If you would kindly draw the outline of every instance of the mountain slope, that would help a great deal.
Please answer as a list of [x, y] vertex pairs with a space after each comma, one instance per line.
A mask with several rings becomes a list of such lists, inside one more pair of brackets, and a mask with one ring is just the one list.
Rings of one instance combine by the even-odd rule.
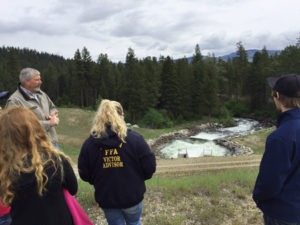
[[[232, 59], [236, 57], [237, 57], [237, 52], [233, 52], [228, 54], [220, 56], [216, 56], [216, 58], [219, 58], [224, 61], [229, 61], [227, 60]], [[253, 61], [254, 54], [257, 52], [261, 52], [263, 50], [255, 49], [248, 49], [250, 50], [245, 50], [247, 54], [248, 58], [248, 61], [251, 62]], [[281, 53], [281, 50], [267, 50], [269, 56], [277, 55]], [[189, 63], [191, 63], [193, 58], [193, 56], [187, 58]], [[209, 56], [203, 56], [205, 58]]]

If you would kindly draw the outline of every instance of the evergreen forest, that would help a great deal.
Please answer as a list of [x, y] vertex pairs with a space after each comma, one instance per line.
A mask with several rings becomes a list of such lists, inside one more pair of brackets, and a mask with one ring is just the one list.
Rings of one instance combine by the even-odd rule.
[[58, 107], [75, 107], [96, 109], [101, 99], [108, 99], [120, 101], [126, 112], [126, 119], [132, 123], [141, 123], [149, 127], [157, 128], [170, 126], [175, 122], [194, 120], [205, 118], [212, 118], [228, 119], [234, 116], [245, 116], [263, 119], [273, 117], [276, 111], [270, 96], [271, 91], [266, 82], [266, 77], [294, 73], [300, 74], [300, 40], [297, 44], [288, 46], [277, 55], [269, 55], [266, 47], [256, 52], [252, 60], [249, 60], [245, 49], [241, 42], [236, 43], [236, 50], [237, 56], [226, 61], [213, 55], [207, 56], [202, 55], [198, 43], [195, 47], [192, 59], [184, 58], [174, 60], [171, 56], [149, 57], [138, 59], [135, 55], [134, 50], [129, 48], [124, 62], [117, 63], [110, 61], [107, 54], [99, 54], [98, 59], [93, 61], [87, 48], [77, 49], [72, 59], [66, 59], [60, 56], [46, 53], [41, 53], [34, 50], [11, 47], [0, 47], [0, 91], [8, 91], [12, 94], [17, 88], [19, 71], [25, 67], [32, 67], [40, 70], [43, 82], [42, 88]]

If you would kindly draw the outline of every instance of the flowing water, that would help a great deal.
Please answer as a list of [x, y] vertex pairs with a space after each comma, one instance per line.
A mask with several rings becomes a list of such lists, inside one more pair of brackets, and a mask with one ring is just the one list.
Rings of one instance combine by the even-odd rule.
[[235, 120], [237, 124], [237, 126], [216, 129], [212, 131], [202, 132], [188, 138], [176, 140], [168, 145], [161, 149], [162, 156], [165, 158], [176, 158], [180, 156], [189, 157], [216, 156], [224, 156], [229, 154], [229, 150], [223, 147], [216, 144], [214, 140], [222, 138], [226, 138], [244, 135], [251, 133], [258, 129], [259, 122], [251, 119], [236, 118]]

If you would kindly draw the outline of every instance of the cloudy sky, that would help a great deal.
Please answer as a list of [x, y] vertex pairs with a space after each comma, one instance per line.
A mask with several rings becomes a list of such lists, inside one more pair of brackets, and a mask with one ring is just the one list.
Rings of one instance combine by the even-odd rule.
[[236, 43], [240, 41], [246, 49], [261, 49], [265, 46], [268, 50], [280, 50], [289, 45], [294, 45], [300, 35], [300, 0], [294, 0], [0, 0], [0, 46], [26, 48], [58, 55], [68, 58], [73, 58], [74, 54], [77, 49], [87, 48], [94, 60], [101, 54], [107, 54], [109, 59], [115, 62], [124, 61], [129, 47], [134, 50], [136, 57], [141, 58], [148, 56], [170, 56], [175, 59], [194, 55], [195, 44], [199, 44], [202, 55], [213, 54], [217, 56], [226, 54], [236, 51]]

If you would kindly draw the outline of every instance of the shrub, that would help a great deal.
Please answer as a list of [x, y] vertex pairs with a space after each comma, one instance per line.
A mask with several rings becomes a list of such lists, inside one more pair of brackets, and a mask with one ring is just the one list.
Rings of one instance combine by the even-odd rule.
[[218, 118], [218, 120], [217, 118], [218, 123], [222, 124], [226, 126], [231, 126], [235, 125], [235, 122], [230, 111], [224, 106], [221, 107], [216, 110], [215, 109], [214, 116]]
[[230, 100], [230, 101], [226, 103], [226, 108], [230, 111], [233, 116], [238, 117], [242, 116], [243, 115], [248, 113], [249, 112], [249, 108], [247, 103], [242, 101], [236, 100]]
[[145, 126], [148, 127], [157, 129], [162, 128], [168, 128], [173, 126], [173, 123], [169, 117], [161, 112], [158, 111], [158, 110], [151, 108], [150, 108], [143, 118], [140, 123]]

